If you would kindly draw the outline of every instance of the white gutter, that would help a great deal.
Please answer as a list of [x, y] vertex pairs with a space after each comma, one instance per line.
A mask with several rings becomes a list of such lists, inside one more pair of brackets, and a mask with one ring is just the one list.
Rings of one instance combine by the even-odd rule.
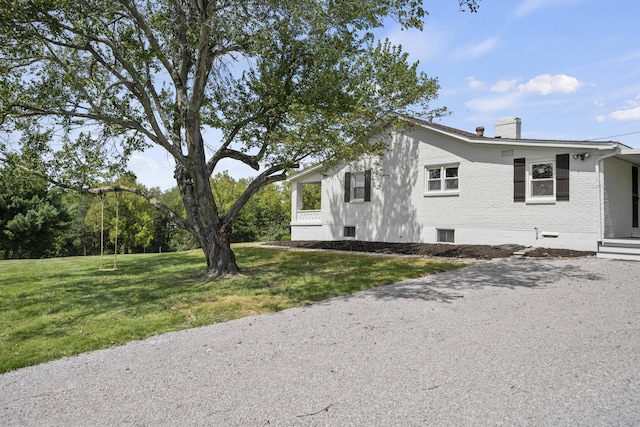
[[620, 154], [621, 150], [620, 146], [616, 144], [614, 148], [614, 152], [601, 156], [595, 163], [595, 169], [598, 181], [598, 193], [599, 215], [599, 232], [601, 243], [604, 239], [604, 209], [603, 196], [604, 192], [603, 183], [601, 177], [601, 170], [603, 165], [603, 161], [606, 159], [614, 156]]

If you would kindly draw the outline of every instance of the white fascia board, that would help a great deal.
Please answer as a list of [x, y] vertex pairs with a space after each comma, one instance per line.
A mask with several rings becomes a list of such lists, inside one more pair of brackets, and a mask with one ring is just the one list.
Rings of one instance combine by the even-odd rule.
[[640, 155], [640, 149], [626, 148], [622, 148], [620, 154], [623, 155]]
[[636, 165], [640, 165], [640, 149], [626, 148], [622, 148], [619, 153], [616, 157], [629, 162]]
[[574, 149], [597, 150], [601, 151], [608, 150], [612, 150], [617, 148], [617, 143], [613, 142], [597, 142], [597, 143], [586, 141], [573, 141], [551, 140], [536, 140], [514, 139], [497, 138], [495, 139], [473, 139], [469, 138], [459, 137], [457, 138], [465, 140], [469, 143], [483, 145], [500, 145], [526, 147], [549, 148], [565, 148]]
[[291, 176], [286, 179], [287, 182], [291, 182], [296, 181], [305, 177], [313, 173], [318, 172], [324, 168], [324, 165], [320, 164], [316, 164], [318, 165], [311, 166], [302, 170]]
[[494, 138], [482, 137], [472, 138], [453, 132], [423, 123], [419, 122], [412, 122], [413, 124], [433, 132], [448, 136], [452, 138], [472, 144], [487, 145], [502, 145], [511, 146], [534, 147], [562, 148], [585, 149], [609, 150], [617, 148], [618, 142], [602, 142], [580, 141], [556, 140], [513, 139], [505, 138]]

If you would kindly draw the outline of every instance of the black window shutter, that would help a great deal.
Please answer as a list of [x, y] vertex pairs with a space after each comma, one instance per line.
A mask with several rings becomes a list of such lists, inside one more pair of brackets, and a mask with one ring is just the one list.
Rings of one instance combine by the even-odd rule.
[[556, 156], [556, 201], [569, 201], [569, 154], [561, 154]]
[[364, 201], [366, 202], [370, 202], [371, 200], [371, 171], [370, 169], [365, 171], [365, 180], [364, 197]]
[[526, 193], [525, 158], [514, 159], [514, 202], [525, 202]]
[[350, 199], [350, 190], [351, 178], [351, 174], [350, 172], [346, 172], [344, 178], [344, 201], [349, 203]]

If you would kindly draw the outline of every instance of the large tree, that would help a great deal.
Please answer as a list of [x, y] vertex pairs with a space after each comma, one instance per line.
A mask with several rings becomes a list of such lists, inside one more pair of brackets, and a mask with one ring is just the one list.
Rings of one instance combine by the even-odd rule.
[[[444, 110], [428, 108], [437, 94], [438, 82], [417, 70], [400, 48], [376, 40], [371, 31], [393, 18], [404, 28], [421, 28], [425, 11], [417, 0], [0, 0], [0, 122], [9, 136], [17, 131], [13, 126], [20, 118], [37, 119], [39, 126], [54, 130], [59, 146], [50, 171], [52, 181], [98, 193], [117, 190], [137, 193], [194, 236], [205, 253], [210, 275], [234, 274], [238, 269], [229, 241], [233, 221], [252, 195], [265, 185], [285, 179], [290, 170], [302, 160], [347, 159], [366, 153], [379, 152], [383, 147], [368, 143], [371, 135], [382, 131], [389, 113], [437, 116]], [[106, 160], [122, 166], [130, 153], [151, 144], [163, 147], [176, 161], [174, 174], [187, 215], [179, 216], [143, 189], [121, 185], [89, 189], [96, 173], [107, 167]], [[213, 194], [209, 179], [222, 159], [232, 159], [255, 168], [257, 176], [223, 215]], [[475, 11], [477, 0], [459, 0], [459, 7]], [[223, 137], [213, 140], [211, 129], [218, 129]]]
[[42, 154], [48, 150], [43, 144], [46, 140], [38, 136], [26, 135], [25, 140], [29, 144], [19, 144], [21, 148], [20, 152], [11, 155], [11, 163], [21, 164], [22, 168], [13, 167], [9, 164], [0, 164], [0, 252], [0, 258], [10, 258], [17, 259], [21, 257], [37, 258], [54, 253], [53, 243], [64, 231], [70, 218], [62, 202], [62, 195], [59, 189], [52, 189], [50, 184], [42, 178], [26, 171], [43, 171]]

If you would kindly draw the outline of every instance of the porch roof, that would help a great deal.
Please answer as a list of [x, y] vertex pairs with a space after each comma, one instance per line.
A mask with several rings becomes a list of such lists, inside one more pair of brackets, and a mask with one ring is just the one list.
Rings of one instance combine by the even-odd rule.
[[636, 165], [640, 165], [640, 149], [627, 148], [623, 147], [620, 151], [615, 157], [625, 160]]

